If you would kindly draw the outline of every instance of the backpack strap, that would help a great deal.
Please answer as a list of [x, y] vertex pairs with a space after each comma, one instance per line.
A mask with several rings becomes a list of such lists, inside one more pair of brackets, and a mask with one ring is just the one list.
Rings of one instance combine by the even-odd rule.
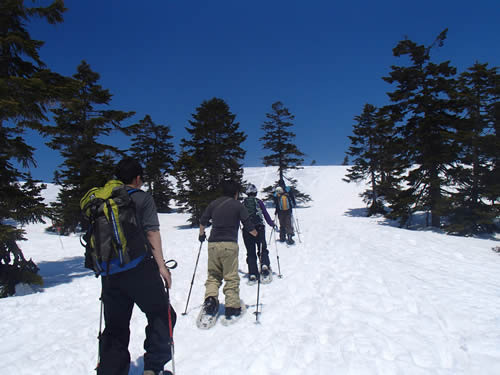
[[[111, 197], [108, 199], [106, 199], [106, 206], [108, 210], [109, 216], [109, 224], [113, 235], [112, 237], [118, 250], [118, 255], [121, 267], [124, 265], [125, 261], [124, 247], [118, 231], [118, 222], [119, 218], [115, 214], [115, 212], [110, 201]], [[125, 188], [129, 196], [136, 192], [141, 190], [136, 188], [128, 189]], [[108, 275], [109, 273], [110, 262], [112, 255], [111, 251], [108, 258], [106, 261], [108, 269], [106, 271]], [[144, 239], [149, 251], [150, 246], [148, 241], [143, 231]], [[132, 204], [136, 205], [132, 200]]]

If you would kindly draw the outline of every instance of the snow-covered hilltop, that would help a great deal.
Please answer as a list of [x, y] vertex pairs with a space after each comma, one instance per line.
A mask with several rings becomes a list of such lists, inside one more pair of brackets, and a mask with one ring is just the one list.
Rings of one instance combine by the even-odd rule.
[[[490, 250], [499, 243], [493, 240], [456, 237], [429, 231], [410, 231], [389, 226], [380, 218], [362, 217], [364, 205], [359, 195], [364, 186], [341, 182], [346, 167], [334, 166], [311, 166], [290, 174], [299, 181], [299, 189], [310, 195], [314, 201], [294, 211], [301, 230], [301, 241], [290, 247], [273, 242], [269, 244], [272, 270], [277, 273], [277, 251], [283, 277], [261, 287], [262, 313], [259, 324], [254, 323], [257, 286], [248, 286], [242, 279], [241, 296], [249, 307], [245, 316], [236, 325], [225, 327], [219, 324], [207, 332], [197, 329], [194, 322], [203, 299], [206, 270], [206, 242], [202, 250], [187, 315], [180, 315], [184, 310], [199, 246], [197, 229], [186, 226], [188, 214], [160, 214], [164, 251], [168, 260], [174, 257], [180, 264], [173, 272], [172, 304], [179, 315], [175, 332], [175, 358], [177, 375], [233, 375], [237, 374], [274, 375], [366, 375], [474, 374], [500, 375], [500, 255]], [[26, 257], [34, 258], [45, 281], [45, 287], [38, 292], [0, 300], [1, 320], [0, 375], [69, 374], [76, 375], [92, 374], [96, 363], [100, 283], [91, 272], [83, 268], [83, 250], [77, 236], [61, 237], [43, 232], [45, 225], [31, 225], [27, 227], [28, 241], [20, 244]], [[130, 375], [142, 375], [145, 318], [139, 310], [132, 317], [130, 350], [132, 361]], [[245, 168], [245, 179], [261, 189], [275, 181], [274, 168]], [[240, 235], [240, 269], [246, 272], [245, 251]]]

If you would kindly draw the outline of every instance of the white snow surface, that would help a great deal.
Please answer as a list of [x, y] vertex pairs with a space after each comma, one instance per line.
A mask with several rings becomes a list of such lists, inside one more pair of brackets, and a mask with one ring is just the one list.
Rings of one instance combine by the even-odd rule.
[[[184, 311], [199, 248], [198, 229], [187, 226], [188, 214], [159, 214], [165, 259], [175, 258], [180, 265], [173, 271], [172, 304], [179, 316], [174, 335], [176, 374], [181, 375], [288, 374], [419, 375], [500, 374], [500, 255], [490, 250], [499, 243], [494, 239], [455, 237], [433, 231], [400, 229], [379, 218], [363, 217], [364, 204], [359, 196], [366, 186], [342, 182], [347, 167], [333, 166], [310, 166], [290, 174], [297, 179], [300, 190], [311, 195], [313, 201], [294, 210], [301, 232], [296, 245], [288, 247], [273, 240], [269, 245], [274, 281], [260, 288], [261, 313], [258, 325], [254, 315], [258, 285], [248, 286], [242, 277], [240, 295], [248, 306], [248, 311], [237, 324], [226, 327], [218, 323], [212, 330], [204, 331], [196, 328], [195, 320], [203, 300], [207, 263], [206, 242], [203, 246], [186, 317], [180, 314]], [[26, 226], [28, 241], [20, 243], [26, 257], [36, 262], [45, 281], [44, 287], [35, 290], [20, 287], [16, 296], [0, 300], [1, 321], [0, 374], [60, 374], [85, 375], [94, 373], [97, 357], [100, 282], [83, 265], [83, 250], [76, 235], [62, 237], [44, 232], [45, 224]], [[141, 375], [143, 370], [143, 344], [146, 320], [140, 309], [134, 308], [131, 324], [131, 367], [129, 375]], [[276, 181], [276, 171], [273, 167], [245, 168], [245, 179], [261, 189]], [[240, 233], [240, 269], [246, 272], [245, 250]], [[55, 199], [58, 190], [49, 185], [47, 200]], [[278, 254], [282, 278], [278, 278]], [[219, 300], [224, 301], [221, 287]], [[267, 226], [267, 240], [271, 230]]]

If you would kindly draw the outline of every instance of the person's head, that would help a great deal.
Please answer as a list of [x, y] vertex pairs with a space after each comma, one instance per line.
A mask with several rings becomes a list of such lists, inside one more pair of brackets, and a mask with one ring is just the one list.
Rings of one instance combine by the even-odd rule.
[[246, 189], [246, 194], [249, 196], [255, 197], [256, 196], [258, 191], [255, 185], [253, 184], [249, 184]]
[[140, 163], [136, 160], [130, 157], [125, 157], [117, 164], [115, 170], [115, 174], [116, 178], [126, 184], [130, 184], [134, 182], [135, 179], [139, 176], [143, 181], [143, 169]]
[[279, 185], [276, 189], [276, 193], [280, 195], [284, 193], [284, 191], [282, 187], [280, 186]]
[[233, 197], [233, 198], [239, 193], [240, 189], [240, 185], [236, 182], [229, 180], [222, 182], [222, 188], [223, 194], [224, 196]]

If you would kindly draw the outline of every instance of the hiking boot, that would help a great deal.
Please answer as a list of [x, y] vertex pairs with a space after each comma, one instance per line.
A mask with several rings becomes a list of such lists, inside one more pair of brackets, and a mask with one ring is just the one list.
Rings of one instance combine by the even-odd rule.
[[262, 268], [261, 273], [263, 277], [267, 277], [269, 275], [270, 271], [269, 267], [266, 265], [262, 265]]
[[227, 320], [237, 319], [241, 314], [241, 307], [237, 308], [230, 307], [226, 307], [225, 312], [226, 321]]
[[172, 375], [172, 372], [171, 372], [167, 370], [156, 371], [150, 370], [145, 370], [143, 373], [143, 375]]
[[289, 234], [287, 239], [287, 243], [290, 244], [290, 245], [295, 243], [295, 242], [292, 237], [294, 236], [291, 234]]
[[286, 240], [285, 236], [280, 235], [279, 240], [281, 242], [285, 242]]
[[204, 313], [207, 315], [214, 316], [217, 314], [218, 310], [219, 304], [218, 300], [214, 297], [207, 297], [203, 305]]

